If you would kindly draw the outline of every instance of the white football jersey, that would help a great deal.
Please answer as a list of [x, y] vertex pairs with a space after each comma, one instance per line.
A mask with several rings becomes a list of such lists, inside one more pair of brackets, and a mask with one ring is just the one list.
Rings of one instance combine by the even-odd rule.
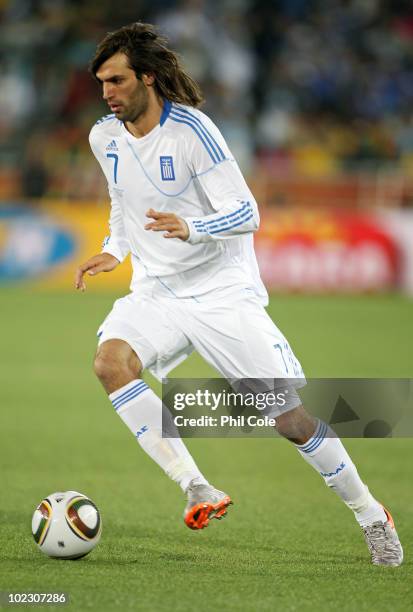
[[[110, 234], [105, 240], [103, 251], [111, 254], [121, 261], [131, 252], [133, 269], [132, 289], [137, 290], [148, 282], [157, 283], [176, 297], [193, 297], [221, 287], [238, 286], [251, 289], [266, 303], [267, 294], [260, 277], [253, 246], [253, 232], [258, 228], [259, 220], [257, 205], [220, 131], [205, 114], [194, 108], [165, 101], [160, 123], [142, 138], [135, 138], [114, 115], [105, 116], [93, 126], [90, 135], [91, 147], [106, 177], [111, 199]], [[172, 212], [185, 219], [191, 232], [188, 240], [164, 239], [164, 232], [145, 231], [144, 226], [152, 220], [145, 216], [150, 207], [157, 211]]]

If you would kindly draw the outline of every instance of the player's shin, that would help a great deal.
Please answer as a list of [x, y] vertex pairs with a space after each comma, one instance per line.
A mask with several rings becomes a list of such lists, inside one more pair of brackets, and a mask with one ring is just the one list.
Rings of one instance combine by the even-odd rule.
[[[117, 413], [133, 434], [142, 448], [166, 473], [170, 478], [179, 484], [185, 492], [190, 483], [203, 484], [209, 484], [198, 468], [182, 440], [178, 437], [162, 437], [162, 401], [149, 387], [145, 382], [140, 379], [136, 379], [109, 395], [111, 401]], [[173, 436], [173, 424], [171, 418], [167, 424], [167, 429]], [[171, 416], [164, 410], [164, 419]]]
[[356, 519], [362, 527], [369, 525], [376, 521], [387, 521], [386, 516], [382, 506], [370, 493], [367, 487], [361, 479], [354, 464], [341, 441], [330, 427], [322, 421], [318, 421], [316, 429], [312, 437], [304, 444], [296, 446], [302, 457], [320, 473], [327, 485], [338, 494], [348, 507], [354, 511]]

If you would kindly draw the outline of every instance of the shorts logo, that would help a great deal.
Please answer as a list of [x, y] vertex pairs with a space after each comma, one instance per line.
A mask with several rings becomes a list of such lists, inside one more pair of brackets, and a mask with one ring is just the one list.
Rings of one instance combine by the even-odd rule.
[[175, 176], [172, 156], [160, 156], [160, 161], [161, 177], [163, 181], [175, 181]]
[[149, 429], [147, 425], [145, 425], [136, 433], [136, 437], [138, 438], [145, 433]]

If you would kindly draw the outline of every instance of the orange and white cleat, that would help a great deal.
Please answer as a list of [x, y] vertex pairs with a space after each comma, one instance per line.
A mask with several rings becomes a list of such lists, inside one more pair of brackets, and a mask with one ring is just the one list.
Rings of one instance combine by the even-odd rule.
[[202, 529], [208, 526], [210, 519], [215, 518], [219, 520], [223, 518], [227, 515], [227, 507], [232, 504], [231, 498], [225, 493], [216, 489], [209, 485], [200, 484], [190, 486], [185, 490], [188, 497], [188, 502], [184, 512], [184, 520], [187, 526], [194, 530]]
[[403, 558], [403, 550], [401, 545], [395, 528], [393, 519], [389, 511], [383, 507], [387, 518], [386, 522], [379, 521], [363, 528], [363, 533], [371, 555], [371, 560], [374, 565], [391, 566], [395, 567], [401, 565]]

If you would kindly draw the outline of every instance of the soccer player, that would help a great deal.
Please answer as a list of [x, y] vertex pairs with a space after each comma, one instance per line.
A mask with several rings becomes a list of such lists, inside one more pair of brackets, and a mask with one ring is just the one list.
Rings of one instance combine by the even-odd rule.
[[[287, 340], [266, 313], [267, 293], [260, 278], [253, 247], [253, 235], [259, 224], [257, 205], [221, 133], [208, 116], [198, 110], [203, 98], [199, 87], [182, 68], [177, 56], [150, 24], [135, 23], [108, 34], [99, 45], [90, 69], [102, 87], [103, 95], [112, 112], [98, 121], [90, 132], [90, 146], [107, 179], [111, 201], [110, 234], [105, 240], [102, 252], [82, 264], [76, 272], [75, 288], [85, 290], [84, 276], [113, 271], [130, 252], [134, 271], [130, 294], [118, 300], [100, 328], [95, 370], [115, 409], [147, 454], [182, 488], [188, 499], [184, 514], [185, 523], [194, 530], [206, 527], [210, 519], [224, 517], [231, 502], [229, 495], [210, 486], [180, 438], [162, 437], [162, 402], [140, 377], [146, 367], [160, 379], [195, 349], [227, 379], [274, 379], [304, 376]], [[277, 431], [293, 443], [298, 451], [353, 512], [364, 533], [374, 564], [396, 566], [402, 563], [402, 549], [389, 512], [372, 496], [340, 440], [325, 423], [308, 415], [297, 396], [296, 402], [276, 411]]]

